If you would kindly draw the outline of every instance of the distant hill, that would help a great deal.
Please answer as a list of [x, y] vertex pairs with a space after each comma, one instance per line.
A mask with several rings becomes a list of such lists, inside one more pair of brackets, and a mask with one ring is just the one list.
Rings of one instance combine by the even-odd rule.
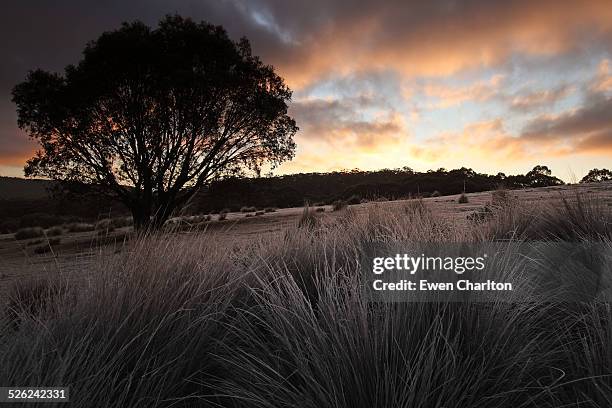
[[[368, 171], [355, 170], [326, 173], [304, 173], [272, 177], [254, 178], [229, 178], [216, 181], [202, 189], [191, 201], [183, 213], [204, 213], [217, 212], [226, 208], [237, 212], [243, 206], [288, 208], [301, 206], [306, 202], [317, 204], [329, 204], [336, 200], [346, 200], [351, 203], [363, 200], [389, 200], [417, 196], [424, 197], [486, 191], [502, 186], [509, 189], [552, 186], [564, 184], [561, 180], [553, 176], [547, 166], [537, 166], [525, 175], [482, 174], [468, 168], [449, 170], [444, 169], [416, 172], [409, 168]], [[0, 177], [0, 233], [31, 226], [48, 226], [74, 219], [83, 220], [93, 220], [113, 216], [130, 214], [128, 209], [118, 200], [100, 195], [88, 186], [79, 184], [77, 191], [58, 191], [54, 188], [54, 181]]]
[[53, 186], [53, 181], [34, 179], [27, 179], [12, 177], [0, 177], [0, 200], [27, 200], [44, 199], [49, 197], [49, 188]]

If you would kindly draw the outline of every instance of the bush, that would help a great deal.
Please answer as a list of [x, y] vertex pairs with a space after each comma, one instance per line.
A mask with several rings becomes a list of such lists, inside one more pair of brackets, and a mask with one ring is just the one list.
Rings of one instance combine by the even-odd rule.
[[40, 227], [31, 227], [27, 228], [22, 228], [18, 230], [15, 234], [15, 239], [18, 240], [22, 240], [34, 238], [43, 237], [44, 235], [44, 230]]
[[508, 191], [508, 190], [503, 189], [499, 189], [492, 192], [492, 199], [491, 204], [495, 207], [504, 207], [510, 204], [512, 200], [512, 199]]
[[436, 190], [432, 192], [430, 197], [438, 197], [440, 196], [440, 192]]
[[64, 230], [62, 227], [58, 226], [50, 228], [46, 232], [46, 236], [51, 237], [56, 236], [60, 236], [64, 234]]
[[38, 227], [47, 228], [58, 225], [62, 224], [66, 221], [64, 217], [46, 213], [30, 213], [32, 214], [27, 214], [21, 217], [20, 222], [20, 227], [24, 228], [31, 227]]
[[272, 207], [268, 207], [263, 210], [267, 213], [269, 213], [276, 212], [277, 210], [277, 209]]
[[0, 224], [0, 234], [10, 233], [14, 233], [15, 232], [19, 229], [20, 225], [20, 224], [19, 220], [15, 219], [5, 219], [7, 220], [3, 220]]
[[36, 254], [43, 254], [51, 252], [52, 250], [51, 246], [50, 246], [46, 244], [44, 245], [38, 246], [34, 248], [33, 252]]
[[255, 212], [255, 216], [259, 216], [264, 215], [265, 212], [263, 210], [261, 211], [257, 211]]
[[245, 213], [253, 212], [257, 211], [257, 209], [256, 207], [248, 206], [243, 206], [242, 208], [241, 206], [240, 212]]
[[342, 200], [337, 200], [332, 203], [332, 211], [338, 211], [344, 209], [348, 206], [348, 203], [346, 201]]
[[252, 213], [246, 213], [245, 216], [245, 218], [253, 217], [255, 215]]
[[317, 207], [315, 211], [318, 212], [325, 212], [325, 207]]
[[227, 212], [226, 212], [223, 211], [218, 214], [218, 221], [222, 221], [226, 220], [227, 216]]
[[105, 236], [115, 231], [115, 229], [112, 225], [108, 227], [110, 228], [105, 229], [101, 229], [97, 230], [97, 236], [100, 237]]
[[121, 228], [131, 226], [133, 225], [133, 221], [132, 217], [123, 217], [119, 218], [108, 218], [100, 220], [95, 224], [94, 229], [97, 230], [105, 230], [112, 231], [117, 228]]
[[86, 223], [70, 223], [65, 225], [65, 227], [68, 231], [72, 233], [85, 232], [94, 231], [96, 227], [92, 224]]
[[469, 200], [466, 194], [464, 193], [462, 193], [458, 199], [458, 203], [463, 204], [465, 204], [469, 202]]
[[297, 227], [302, 228], [310, 229], [315, 228], [318, 224], [318, 218], [317, 218], [308, 203], [303, 207], [303, 212], [298, 220]]
[[353, 195], [346, 200], [346, 201], [348, 205], [351, 205], [360, 204], [362, 198], [357, 195]]

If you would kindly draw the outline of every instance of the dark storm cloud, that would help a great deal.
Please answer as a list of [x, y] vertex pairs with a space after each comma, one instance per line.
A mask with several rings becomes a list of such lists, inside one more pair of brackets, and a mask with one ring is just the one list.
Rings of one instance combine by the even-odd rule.
[[98, 37], [103, 32], [117, 28], [124, 21], [140, 20], [153, 25], [166, 14], [177, 13], [198, 20], [205, 20], [215, 24], [222, 24], [234, 38], [246, 35], [256, 44], [267, 44], [273, 47], [282, 41], [265, 27], [258, 26], [239, 4], [231, 1], [203, 1], [181, 0], [176, 1], [146, 0], [126, 1], [113, 0], [104, 2], [69, 0], [45, 1], [41, 0], [25, 0], [4, 4], [0, 19], [0, 48], [3, 60], [0, 66], [0, 157], [1, 163], [20, 161], [31, 154], [34, 145], [16, 126], [15, 106], [10, 102], [10, 92], [14, 85], [23, 80], [29, 70], [37, 68], [61, 72], [66, 65], [78, 61], [81, 52], [87, 42]]

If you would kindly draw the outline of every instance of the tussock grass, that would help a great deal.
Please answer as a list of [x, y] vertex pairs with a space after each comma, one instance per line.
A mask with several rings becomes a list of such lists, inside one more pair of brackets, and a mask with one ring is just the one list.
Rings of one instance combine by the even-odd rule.
[[[7, 324], [0, 329], [0, 384], [38, 384], [71, 386], [71, 406], [121, 407], [213, 406], [234, 407], [434, 407], [512, 407], [609, 406], [612, 399], [612, 311], [606, 303], [564, 304], [539, 295], [520, 303], [372, 303], [362, 294], [359, 255], [371, 243], [492, 241], [501, 239], [517, 242], [534, 239], [573, 240], [596, 239], [611, 251], [609, 214], [592, 202], [569, 200], [538, 206], [517, 202], [492, 207], [492, 216], [481, 222], [454, 222], [434, 214], [423, 200], [413, 200], [404, 207], [373, 204], [359, 212], [350, 208], [323, 221], [307, 205], [299, 223], [279, 234], [230, 249], [216, 244], [219, 240], [207, 233], [140, 236], [123, 253], [101, 256], [80, 275], [87, 277], [81, 284], [60, 279], [39, 282], [11, 304]], [[519, 273], [521, 265], [512, 252], [505, 254], [502, 273]]]
[[31, 227], [27, 228], [22, 228], [17, 231], [14, 235], [15, 239], [18, 240], [22, 240], [34, 238], [38, 238], [44, 236], [44, 230], [40, 227]]

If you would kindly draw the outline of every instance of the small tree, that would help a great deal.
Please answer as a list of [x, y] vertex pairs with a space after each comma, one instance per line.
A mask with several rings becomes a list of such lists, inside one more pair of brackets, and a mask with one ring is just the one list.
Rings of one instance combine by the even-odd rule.
[[598, 169], [596, 168], [589, 171], [588, 174], [581, 179], [580, 183], [599, 182], [604, 181], [608, 181], [612, 180], [612, 171], [605, 169]]
[[535, 187], [542, 187], [560, 185], [564, 184], [563, 181], [553, 176], [551, 170], [547, 166], [537, 165], [530, 171], [526, 174], [526, 178], [530, 186]]
[[198, 190], [212, 179], [225, 174], [239, 174], [250, 170], [258, 173], [264, 162], [274, 166], [293, 157], [295, 149], [293, 137], [298, 128], [287, 112], [291, 92], [274, 70], [252, 54], [248, 40], [231, 41], [222, 27], [199, 23], [176, 16], [168, 16], [154, 30], [140, 22], [126, 23], [118, 30], [105, 33], [85, 47], [83, 59], [75, 66], [71, 65], [60, 75], [37, 70], [29, 73], [27, 79], [13, 89], [13, 100], [17, 105], [18, 125], [39, 142], [41, 148], [25, 167], [25, 176], [43, 176], [58, 180], [83, 182], [98, 187], [104, 193], [121, 199], [132, 212], [135, 228], [160, 227], [175, 209], [185, 204]]

